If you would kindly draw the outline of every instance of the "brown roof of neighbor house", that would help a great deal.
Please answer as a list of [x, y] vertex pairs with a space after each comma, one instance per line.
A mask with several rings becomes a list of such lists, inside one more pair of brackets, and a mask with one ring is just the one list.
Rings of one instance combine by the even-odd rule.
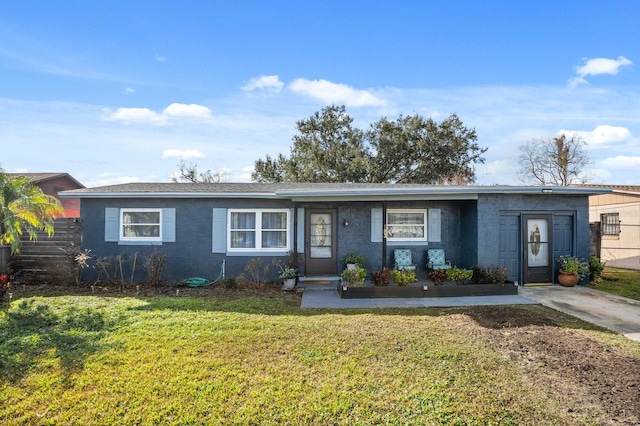
[[61, 172], [44, 172], [42, 173], [6, 173], [7, 176], [12, 177], [24, 176], [31, 180], [34, 183], [40, 183], [49, 180], [62, 177], [70, 180], [80, 188], [85, 188], [85, 186], [78, 181], [69, 174]]
[[636, 195], [640, 195], [640, 185], [617, 185], [595, 184], [581, 184], [575, 186], [590, 188], [604, 188], [611, 189], [615, 193], [623, 193]]

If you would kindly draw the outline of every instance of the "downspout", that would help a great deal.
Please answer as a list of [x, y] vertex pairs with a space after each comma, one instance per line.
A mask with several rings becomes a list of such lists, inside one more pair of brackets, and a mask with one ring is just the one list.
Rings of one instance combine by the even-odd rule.
[[387, 210], [386, 202], [382, 202], [382, 264], [383, 268], [387, 267], [387, 247], [386, 216], [386, 208]]

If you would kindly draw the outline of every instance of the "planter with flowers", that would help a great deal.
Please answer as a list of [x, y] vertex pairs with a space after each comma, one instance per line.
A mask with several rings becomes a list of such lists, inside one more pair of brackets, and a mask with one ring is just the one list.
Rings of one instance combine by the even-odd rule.
[[557, 261], [560, 268], [558, 277], [558, 281], [561, 285], [569, 287], [575, 286], [577, 283], [589, 273], [589, 265], [576, 257], [572, 256], [561, 256]]

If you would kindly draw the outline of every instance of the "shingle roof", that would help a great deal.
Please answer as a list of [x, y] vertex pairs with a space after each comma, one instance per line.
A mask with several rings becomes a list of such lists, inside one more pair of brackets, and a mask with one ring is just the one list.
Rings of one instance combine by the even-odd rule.
[[539, 194], [543, 192], [557, 194], [584, 194], [609, 193], [608, 189], [568, 187], [558, 187], [490, 186], [459, 186], [408, 184], [327, 183], [180, 183], [167, 182], [163, 183], [132, 183], [64, 191], [60, 195], [64, 197], [97, 198], [274, 198], [297, 199], [323, 198], [344, 199], [379, 199], [404, 197], [408, 199], [422, 196], [441, 197], [451, 197], [471, 199], [477, 198], [478, 194]]

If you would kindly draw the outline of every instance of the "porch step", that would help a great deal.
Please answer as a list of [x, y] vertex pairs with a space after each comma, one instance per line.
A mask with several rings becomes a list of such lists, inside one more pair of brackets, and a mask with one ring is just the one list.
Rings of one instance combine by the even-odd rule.
[[298, 284], [297, 289], [300, 291], [314, 291], [331, 290], [335, 290], [338, 284], [341, 280], [341, 276], [314, 276], [310, 277], [302, 276], [298, 278]]

